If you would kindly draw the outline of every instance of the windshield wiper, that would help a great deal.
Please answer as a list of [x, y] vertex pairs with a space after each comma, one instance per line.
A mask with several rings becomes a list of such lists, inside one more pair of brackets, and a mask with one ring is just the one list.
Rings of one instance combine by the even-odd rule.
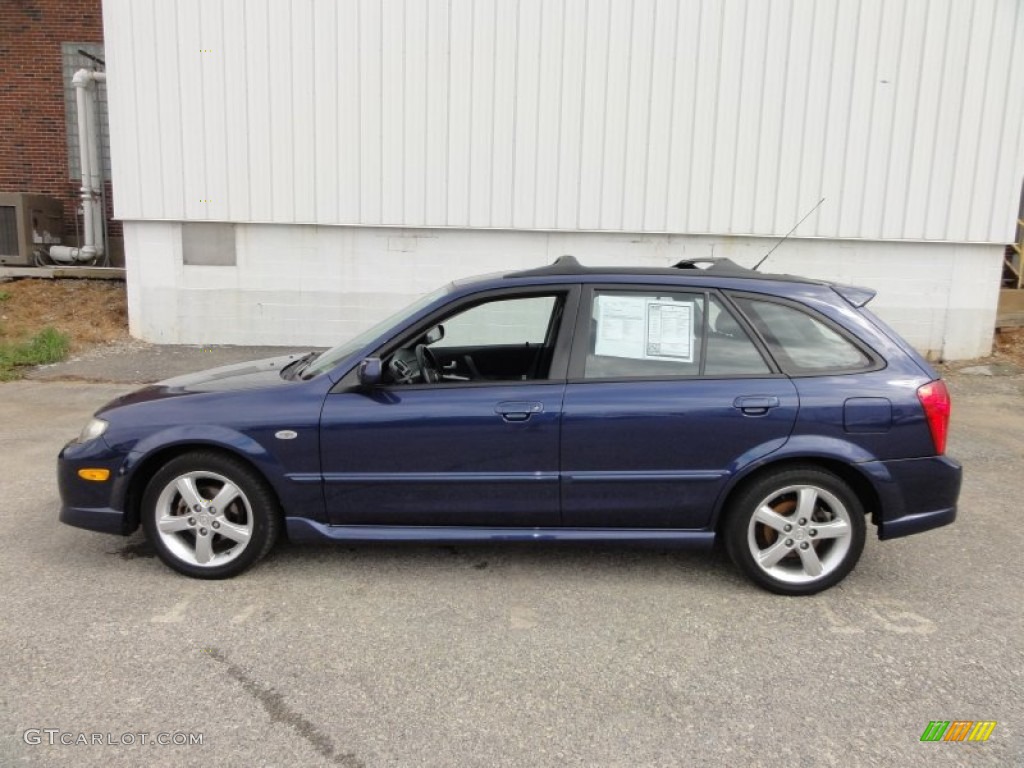
[[281, 376], [290, 380], [296, 378], [308, 365], [314, 359], [319, 356], [320, 352], [316, 351], [312, 351], [289, 363], [281, 369]]

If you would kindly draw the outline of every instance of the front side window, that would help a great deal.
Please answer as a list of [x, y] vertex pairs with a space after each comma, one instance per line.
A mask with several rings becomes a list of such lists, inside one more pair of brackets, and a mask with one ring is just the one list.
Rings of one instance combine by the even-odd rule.
[[444, 337], [431, 346], [436, 350], [455, 347], [517, 345], [543, 345], [548, 331], [556, 299], [553, 295], [487, 302], [470, 308], [444, 321]]
[[566, 295], [560, 293], [512, 298], [500, 297], [472, 305], [443, 318], [428, 330], [406, 340], [385, 359], [385, 382], [393, 384], [436, 384], [473, 382], [477, 383], [544, 380], [548, 378]]
[[822, 321], [799, 309], [785, 304], [747, 298], [737, 297], [736, 302], [766, 343], [772, 354], [787, 373], [796, 374], [857, 371], [872, 367], [872, 359], [848, 339]]

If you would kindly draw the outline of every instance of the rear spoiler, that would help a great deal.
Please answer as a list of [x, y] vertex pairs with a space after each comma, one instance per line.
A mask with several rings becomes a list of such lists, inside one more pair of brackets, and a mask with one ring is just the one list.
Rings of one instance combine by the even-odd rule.
[[839, 295], [855, 308], [861, 308], [865, 306], [876, 296], [877, 291], [867, 288], [843, 285], [831, 285], [830, 287]]

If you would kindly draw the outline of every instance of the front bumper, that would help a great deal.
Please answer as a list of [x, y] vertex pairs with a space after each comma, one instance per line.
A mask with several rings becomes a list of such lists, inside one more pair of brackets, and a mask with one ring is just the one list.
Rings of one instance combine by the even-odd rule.
[[73, 526], [98, 532], [121, 535], [128, 535], [131, 531], [127, 530], [126, 517], [123, 511], [109, 508], [87, 508], [70, 506], [62, 504], [59, 516], [59, 520], [63, 523]]
[[[59, 519], [66, 524], [99, 532], [124, 535], [131, 533], [124, 509], [124, 487], [127, 481], [123, 471], [123, 456], [116, 454], [100, 438], [86, 443], [70, 442], [61, 451], [58, 457], [57, 470], [58, 484], [61, 500]], [[110, 470], [109, 480], [100, 482], [84, 480], [78, 476], [78, 470], [83, 468], [104, 468]]]
[[872, 478], [880, 499], [880, 509], [875, 510], [873, 520], [877, 526], [879, 539], [885, 540], [910, 535], [950, 524], [955, 521], [963, 471], [959, 462], [945, 456], [916, 459], [870, 462], [859, 466], [865, 469]]

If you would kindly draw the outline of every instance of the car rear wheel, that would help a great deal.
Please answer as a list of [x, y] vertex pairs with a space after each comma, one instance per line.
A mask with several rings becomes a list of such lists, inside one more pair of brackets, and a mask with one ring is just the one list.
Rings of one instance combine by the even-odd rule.
[[148, 485], [142, 501], [142, 521], [145, 532], [163, 562], [178, 572], [197, 578], [216, 579], [234, 576], [251, 566], [268, 552], [276, 540], [280, 526], [276, 499], [261, 477], [239, 460], [210, 451], [196, 451], [175, 458], [157, 472]]
[[804, 595], [817, 593], [841, 581], [856, 565], [864, 546], [866, 527], [864, 510], [856, 495], [836, 474], [814, 467], [792, 469], [763, 477], [741, 492], [729, 507], [724, 533], [726, 548], [735, 564], [757, 584], [773, 592], [789, 595]]

